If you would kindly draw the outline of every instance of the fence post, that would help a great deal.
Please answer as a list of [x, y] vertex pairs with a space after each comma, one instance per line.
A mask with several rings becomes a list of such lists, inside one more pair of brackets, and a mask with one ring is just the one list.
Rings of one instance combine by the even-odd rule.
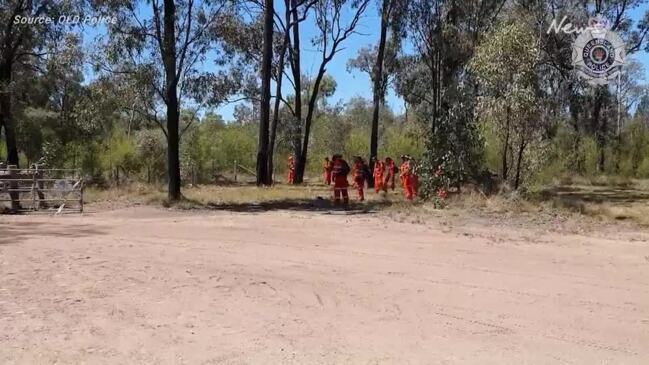
[[235, 160], [234, 163], [234, 181], [237, 182], [238, 165], [237, 160]]
[[9, 165], [8, 168], [10, 180], [9, 189], [9, 193], [11, 201], [11, 209], [14, 211], [19, 211], [21, 208], [20, 203], [20, 199], [19, 184], [17, 180], [17, 173], [18, 169], [17, 165]]
[[84, 183], [83, 179], [79, 170], [78, 170], [75, 172], [79, 174], [78, 175], [77, 177], [80, 185], [79, 188], [79, 207], [80, 213], [83, 213], [84, 206], [83, 197]]
[[32, 196], [32, 206], [31, 210], [35, 211], [37, 210], [36, 205], [37, 185], [37, 170], [32, 170], [32, 192], [31, 190]]

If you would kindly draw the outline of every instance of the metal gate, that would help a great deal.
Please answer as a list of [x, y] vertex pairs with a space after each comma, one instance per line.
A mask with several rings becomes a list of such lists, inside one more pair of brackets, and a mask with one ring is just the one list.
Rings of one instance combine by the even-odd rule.
[[84, 184], [79, 171], [75, 169], [42, 169], [38, 168], [20, 169], [12, 165], [7, 168], [0, 168], [0, 211], [7, 210], [11, 212], [23, 212], [46, 211], [58, 213], [83, 212], [83, 192]]

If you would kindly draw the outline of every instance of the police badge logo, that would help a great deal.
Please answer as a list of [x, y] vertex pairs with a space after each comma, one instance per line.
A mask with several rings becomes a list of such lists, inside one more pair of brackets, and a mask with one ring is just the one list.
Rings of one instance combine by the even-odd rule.
[[618, 34], [610, 30], [610, 26], [606, 20], [599, 16], [590, 19], [588, 28], [577, 37], [573, 46], [572, 63], [578, 75], [594, 85], [605, 85], [617, 78], [621, 71], [624, 64], [626, 55], [624, 42]]

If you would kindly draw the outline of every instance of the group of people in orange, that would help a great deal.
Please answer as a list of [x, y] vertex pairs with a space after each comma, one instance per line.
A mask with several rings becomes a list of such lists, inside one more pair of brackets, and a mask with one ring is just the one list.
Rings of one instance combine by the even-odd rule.
[[[384, 161], [373, 157], [374, 167], [372, 172], [362, 157], [354, 156], [353, 164], [351, 168], [340, 154], [334, 154], [331, 159], [325, 157], [323, 165], [323, 172], [324, 184], [329, 186], [333, 184], [334, 196], [334, 201], [338, 203], [342, 200], [346, 203], [350, 202], [348, 190], [349, 186], [348, 177], [351, 172], [352, 178], [352, 187], [356, 189], [359, 201], [365, 201], [364, 187], [372, 176], [374, 183], [374, 189], [377, 194], [383, 192], [387, 193], [387, 189], [395, 190], [395, 183], [397, 172], [406, 200], [412, 200], [417, 196], [418, 178], [415, 169], [415, 162], [409, 155], [401, 155], [401, 164], [397, 167], [395, 161], [387, 156]], [[295, 175], [295, 161], [293, 156], [289, 154], [288, 161], [287, 184], [293, 184]]]
[[[361, 156], [354, 156], [352, 169], [340, 154], [334, 154], [330, 160], [327, 156], [324, 160], [323, 169], [324, 184], [329, 185], [333, 184], [334, 194], [334, 201], [338, 203], [342, 200], [346, 203], [349, 201], [348, 188], [349, 187], [348, 176], [351, 172], [352, 178], [352, 185], [357, 191], [359, 201], [364, 201], [365, 197], [364, 192], [365, 185], [372, 176], [374, 183], [374, 188], [376, 193], [385, 192], [389, 189], [395, 190], [395, 180], [398, 172], [400, 180], [406, 199], [411, 200], [417, 195], [418, 178], [415, 171], [415, 164], [413, 159], [408, 155], [401, 156], [401, 165], [397, 168], [395, 161], [388, 157], [384, 161], [373, 157], [374, 167], [372, 172]], [[289, 171], [289, 179], [291, 174]]]

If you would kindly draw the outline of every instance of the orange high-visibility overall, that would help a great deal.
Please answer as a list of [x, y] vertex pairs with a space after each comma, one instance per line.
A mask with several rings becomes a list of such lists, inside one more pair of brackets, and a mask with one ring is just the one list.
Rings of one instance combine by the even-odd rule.
[[408, 168], [407, 161], [406, 162], [402, 162], [402, 163], [399, 168], [399, 172], [400, 182], [402, 188], [405, 189], [405, 184], [407, 169]]
[[386, 168], [386, 173], [385, 184], [386, 190], [388, 187], [392, 190], [396, 189], [395, 188], [395, 161], [391, 160], [385, 164]]
[[364, 194], [365, 176], [363, 170], [363, 162], [355, 162], [353, 166], [352, 174], [354, 183], [354, 187], [356, 187], [359, 201], [364, 201]]
[[386, 190], [384, 185], [384, 181], [383, 178], [385, 170], [385, 166], [383, 162], [379, 160], [378, 159], [375, 163], [373, 172], [375, 193], [379, 193], [382, 190]]
[[349, 184], [347, 180], [347, 176], [349, 172], [349, 166], [345, 160], [341, 159], [337, 159], [333, 164], [332, 175], [332, 179], [334, 183], [334, 202], [339, 203], [342, 195], [342, 197], [345, 203], [349, 203], [348, 188]]
[[323, 165], [323, 169], [324, 181], [325, 185], [331, 185], [332, 179], [332, 175], [331, 177], [332, 171], [332, 165], [329, 161], [325, 161]]
[[294, 180], [295, 172], [295, 164], [293, 156], [289, 156], [287, 165], [288, 169], [287, 176], [287, 183], [289, 184], [293, 184]]
[[404, 190], [405, 196], [407, 200], [412, 200], [416, 194], [416, 190], [417, 178], [413, 171], [413, 170], [409, 160], [408, 162], [404, 163], [405, 167], [404, 172]]

